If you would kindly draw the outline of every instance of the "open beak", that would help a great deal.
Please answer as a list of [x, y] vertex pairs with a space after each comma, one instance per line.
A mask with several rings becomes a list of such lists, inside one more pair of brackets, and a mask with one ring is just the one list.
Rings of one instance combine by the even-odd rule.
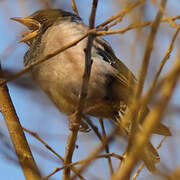
[[37, 36], [40, 28], [41, 26], [41, 24], [37, 21], [29, 17], [23, 18], [17, 17], [12, 18], [10, 19], [18, 22], [24, 25], [30, 30], [31, 30], [31, 31], [23, 35], [22, 34], [22, 39], [18, 42], [26, 42], [31, 39]]

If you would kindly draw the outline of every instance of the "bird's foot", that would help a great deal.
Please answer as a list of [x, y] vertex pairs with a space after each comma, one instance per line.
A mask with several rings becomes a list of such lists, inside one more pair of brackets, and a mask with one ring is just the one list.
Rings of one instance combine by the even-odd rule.
[[89, 124], [85, 123], [82, 119], [80, 122], [80, 126], [79, 130], [82, 132], [85, 132], [86, 133], [90, 131], [91, 130], [88, 125]]
[[80, 119], [80, 121], [76, 115], [76, 113], [75, 113], [73, 114], [68, 117], [69, 121], [69, 129], [73, 131], [76, 130], [78, 130], [82, 132], [86, 132], [86, 133], [90, 131], [90, 129], [88, 125], [87, 126], [87, 122], [86, 124], [83, 120]]

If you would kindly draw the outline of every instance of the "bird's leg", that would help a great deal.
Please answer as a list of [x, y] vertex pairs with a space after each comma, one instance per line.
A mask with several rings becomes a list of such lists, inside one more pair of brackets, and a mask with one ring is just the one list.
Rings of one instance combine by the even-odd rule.
[[69, 128], [71, 131], [79, 129], [80, 124], [79, 123], [76, 111], [75, 113], [72, 114], [68, 116], [69, 124]]

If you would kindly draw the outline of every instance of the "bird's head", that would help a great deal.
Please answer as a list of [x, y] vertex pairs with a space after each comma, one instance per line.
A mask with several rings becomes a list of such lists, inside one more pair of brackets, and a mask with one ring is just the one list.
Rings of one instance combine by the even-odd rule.
[[22, 40], [21, 38], [20, 42], [27, 42], [33, 38], [37, 36], [42, 29], [45, 30], [55, 22], [58, 18], [63, 17], [70, 16], [74, 16], [74, 14], [64, 11], [63, 11], [59, 9], [44, 9], [46, 10], [41, 10], [37, 11], [29, 16], [23, 18], [21, 17], [17, 17], [11, 18], [11, 19], [20, 23], [26, 26], [30, 31], [31, 32], [25, 33], [26, 34], [22, 35]]

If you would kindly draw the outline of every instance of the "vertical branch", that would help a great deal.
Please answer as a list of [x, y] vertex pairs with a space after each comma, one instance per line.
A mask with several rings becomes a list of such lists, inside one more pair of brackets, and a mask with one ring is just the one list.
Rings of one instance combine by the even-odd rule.
[[[163, 15], [163, 13], [162, 9], [159, 9], [159, 10], [155, 18], [155, 19], [152, 24], [150, 33], [147, 40], [146, 45], [145, 52], [143, 58], [141, 67], [138, 79], [138, 85], [136, 90], [135, 99], [135, 103], [141, 96], [141, 94], [143, 90], [143, 87], [144, 83], [148, 68], [151, 54], [153, 49], [155, 39], [158, 29], [160, 23]], [[128, 151], [132, 144], [133, 144], [134, 136], [137, 130], [138, 119], [137, 118], [138, 111], [139, 111], [137, 107], [134, 117], [132, 119], [132, 126], [130, 134], [130, 136], [128, 144]], [[161, 7], [164, 8], [166, 8], [165, 7], [167, 0], [162, 0], [161, 3]]]
[[[85, 100], [85, 99], [87, 95], [89, 79], [90, 79], [90, 75], [92, 63], [93, 63], [91, 57], [91, 51], [94, 38], [94, 36], [95, 35], [92, 34], [88, 35], [88, 39], [87, 44], [85, 51], [85, 64], [83, 78], [82, 86], [81, 90], [79, 103], [78, 107], [78, 111], [77, 111], [80, 116], [81, 116]], [[91, 14], [89, 20], [89, 30], [93, 29], [94, 27], [95, 22], [95, 18], [97, 6], [98, 0], [93, 0]]]
[[[83, 165], [79, 168], [77, 172], [80, 174], [80, 172], [81, 174], [83, 170], [84, 171], [96, 157], [103, 149], [104, 151], [104, 147], [105, 148], [103, 143], [101, 143], [90, 155], [86, 158]], [[110, 142], [111, 142], [115, 139], [116, 135], [118, 132], [119, 128], [117, 127], [115, 127], [111, 133], [106, 139], [105, 145], [106, 144], [110, 144]], [[75, 180], [76, 176], [77, 177], [76, 173], [71, 179], [71, 180]], [[120, 159], [122, 159], [121, 157]]]
[[138, 132], [135, 136], [134, 141], [134, 146], [130, 151], [127, 156], [124, 162], [124, 165], [121, 170], [117, 171], [113, 178], [113, 180], [117, 180], [115, 179], [122, 180], [127, 179], [131, 173], [133, 169], [133, 168], [138, 160], [138, 156], [140, 155], [141, 151], [149, 138], [152, 132], [152, 129], [154, 129], [160, 121], [162, 117], [166, 107], [172, 95], [179, 79], [180, 75], [180, 65], [179, 61], [180, 57], [180, 53], [178, 57], [175, 64], [171, 71], [163, 82], [164, 82], [162, 86], [162, 99], [155, 105], [151, 111], [147, 116], [144, 121], [142, 127], [142, 131]]
[[[109, 153], [109, 148], [108, 144], [105, 144], [107, 136], [106, 138], [106, 134], [104, 126], [103, 120], [101, 117], [99, 120], [101, 126], [102, 132], [102, 136], [103, 134], [102, 139], [102, 143], [104, 143], [106, 153]], [[110, 156], [107, 158], [110, 171], [111, 177], [113, 174], [113, 168], [111, 158]]]
[[[21, 126], [18, 118], [14, 108], [13, 104], [9, 95], [8, 89], [6, 85], [2, 85], [1, 87], [0, 85], [0, 105], [1, 111], [6, 123], [12, 142], [14, 146], [15, 151], [22, 169], [25, 177], [28, 180], [40, 180], [41, 178], [41, 176], [37, 166], [33, 158], [32, 154], [25, 137], [23, 130]], [[0, 81], [3, 81], [3, 73], [1, 67], [0, 68]]]
[[72, 8], [75, 13], [78, 17], [80, 17], [79, 14], [76, 4], [75, 0], [72, 0]]
[[[64, 160], [64, 165], [70, 164], [72, 162], [72, 158], [76, 143], [76, 141], [78, 133], [78, 128], [71, 130], [70, 131], [67, 142], [65, 155]], [[63, 174], [63, 178], [61, 179], [66, 180], [70, 180], [70, 167], [68, 167], [64, 169]]]
[[[75, 145], [78, 133], [80, 123], [84, 105], [87, 94], [88, 89], [88, 85], [90, 77], [92, 61], [91, 58], [91, 52], [94, 36], [93, 34], [90, 34], [88, 37], [87, 45], [85, 50], [85, 64], [83, 77], [81, 90], [80, 95], [79, 104], [78, 102], [77, 110], [70, 118], [70, 122], [72, 126], [70, 130], [70, 135], [69, 133], [68, 141], [66, 146], [65, 159], [64, 163], [65, 165], [71, 163], [72, 161], [72, 157], [75, 147]], [[89, 29], [94, 29], [96, 11], [98, 2], [98, 0], [93, 0], [91, 12], [89, 20]], [[63, 172], [63, 180], [67, 180], [70, 179], [70, 168], [65, 168]]]
[[[159, 9], [155, 19], [152, 24], [150, 33], [147, 40], [146, 44], [145, 51], [143, 58], [141, 67], [138, 80], [138, 85], [136, 91], [134, 102], [133, 105], [141, 96], [141, 94], [143, 90], [143, 87], [150, 59], [150, 57], [152, 52], [155, 39], [161, 19], [163, 15], [163, 13], [162, 9]], [[134, 161], [128, 168], [127, 162], [129, 159], [129, 163], [131, 160], [129, 157], [127, 161], [125, 160], [124, 166], [122, 168], [122, 173], [121, 170], [119, 168], [113, 177], [113, 180], [117, 179], [121, 177], [122, 180], [125, 179], [129, 178], [132, 170], [137, 160], [138, 159], [136, 154], [133, 155], [137, 157], [133, 157]], [[128, 144], [128, 151], [133, 151], [134, 147], [130, 149], [134, 143], [135, 136], [137, 131], [137, 124], [138, 124], [136, 116], [137, 116], [138, 110], [137, 108], [133, 109], [131, 107], [133, 117], [132, 118], [132, 125], [129, 139]], [[161, 7], [164, 9], [166, 5], [167, 0], [161, 0]], [[149, 134], [148, 138], [150, 136]]]
[[[146, 44], [145, 51], [142, 62], [141, 68], [139, 74], [138, 81], [138, 85], [136, 93], [136, 98], [137, 100], [140, 96], [142, 92], [144, 83], [146, 76], [149, 63], [151, 54], [153, 49], [154, 43], [158, 28], [162, 18], [163, 14], [162, 8], [161, 10], [160, 8], [155, 19], [152, 24], [151, 31], [148, 37]], [[162, 0], [161, 2], [161, 6], [164, 10], [167, 0]]]
[[178, 27], [178, 29], [177, 27], [173, 36], [169, 46], [160, 64], [160, 66], [150, 87], [150, 93], [153, 91], [156, 84], [163, 68], [168, 59], [169, 59], [170, 55], [170, 54], [172, 51], [173, 50], [175, 41], [179, 33], [180, 29], [180, 27]]

